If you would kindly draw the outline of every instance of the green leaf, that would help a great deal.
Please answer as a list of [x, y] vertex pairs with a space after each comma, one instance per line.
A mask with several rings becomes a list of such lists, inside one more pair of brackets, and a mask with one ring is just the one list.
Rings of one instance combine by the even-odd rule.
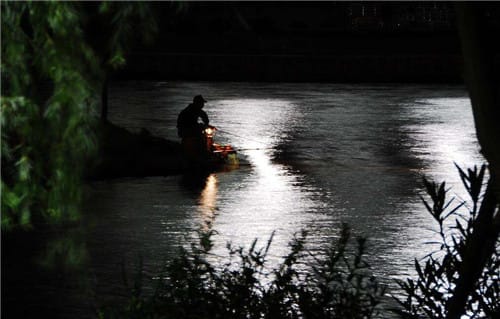
[[126, 63], [126, 61], [122, 53], [120, 52], [118, 52], [110, 59], [108, 63], [112, 68], [116, 69], [125, 65]]

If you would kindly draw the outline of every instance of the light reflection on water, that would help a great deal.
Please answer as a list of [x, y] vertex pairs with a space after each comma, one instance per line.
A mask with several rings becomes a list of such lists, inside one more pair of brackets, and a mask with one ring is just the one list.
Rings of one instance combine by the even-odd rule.
[[218, 127], [217, 141], [232, 144], [247, 164], [237, 170], [217, 173], [188, 180], [180, 176], [137, 179], [124, 179], [95, 183], [91, 187], [87, 209], [99, 216], [99, 225], [91, 230], [90, 249], [94, 257], [96, 277], [109, 281], [113, 270], [109, 265], [125, 256], [130, 259], [141, 252], [148, 268], [155, 269], [185, 241], [185, 237], [204, 224], [216, 231], [215, 254], [224, 255], [226, 242], [248, 246], [256, 237], [263, 246], [272, 232], [277, 231], [270, 252], [275, 259], [286, 254], [293, 234], [305, 228], [309, 233], [309, 247], [316, 251], [336, 237], [341, 221], [349, 223], [355, 233], [369, 237], [369, 260], [378, 275], [388, 281], [414, 274], [413, 259], [423, 257], [433, 248], [422, 244], [432, 237], [432, 223], [417, 195], [422, 193], [421, 177], [425, 175], [441, 180], [446, 179], [458, 197], [464, 197], [453, 162], [468, 166], [481, 163], [469, 103], [464, 89], [460, 87], [388, 86], [308, 84], [206, 83], [167, 83], [129, 82], [113, 86], [110, 92], [110, 116], [112, 121], [133, 130], [145, 127], [155, 134], [176, 140], [175, 120], [178, 113], [197, 93], [209, 100], [206, 109], [212, 124]]
[[285, 140], [288, 136], [285, 132], [290, 123], [297, 121], [298, 110], [296, 105], [285, 99], [232, 99], [230, 100], [217, 100], [212, 103], [218, 107], [214, 110], [215, 116], [227, 114], [231, 110], [231, 118], [235, 121], [226, 125], [221, 125], [222, 135], [227, 132], [225, 137], [239, 150], [244, 159], [251, 164], [251, 171], [244, 173], [244, 187], [234, 190], [226, 189], [226, 200], [221, 201], [221, 208], [216, 228], [222, 238], [219, 253], [223, 253], [224, 241], [228, 240], [243, 245], [248, 245], [256, 238], [260, 238], [262, 243], [275, 231], [277, 232], [269, 254], [282, 257], [286, 252], [287, 244], [292, 237], [293, 233], [300, 231], [301, 225], [307, 224], [313, 216], [309, 214], [317, 204], [309, 196], [306, 187], [297, 186], [301, 177], [291, 171], [290, 167], [273, 161], [273, 156], [277, 149]]
[[205, 226], [204, 230], [208, 230], [212, 224], [215, 218], [217, 207], [217, 174], [210, 174], [206, 179], [204, 187], [200, 195], [199, 200], [199, 210], [203, 221], [203, 225]]

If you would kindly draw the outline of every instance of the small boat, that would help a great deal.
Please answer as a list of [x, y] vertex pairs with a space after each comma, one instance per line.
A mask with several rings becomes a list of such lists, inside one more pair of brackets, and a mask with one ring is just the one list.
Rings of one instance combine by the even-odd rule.
[[207, 126], [202, 131], [202, 140], [198, 137], [184, 137], [182, 141], [184, 155], [185, 157], [185, 168], [189, 170], [201, 170], [205, 171], [224, 170], [230, 170], [238, 167], [239, 161], [236, 150], [230, 145], [223, 145], [215, 143], [214, 140], [215, 133], [217, 129], [212, 126]]
[[217, 129], [213, 126], [209, 126], [203, 130], [203, 134], [205, 139], [206, 147], [207, 152], [209, 156], [209, 160], [222, 165], [230, 167], [234, 167], [239, 165], [239, 161], [236, 150], [229, 144], [225, 145], [221, 145], [214, 142], [215, 133]]

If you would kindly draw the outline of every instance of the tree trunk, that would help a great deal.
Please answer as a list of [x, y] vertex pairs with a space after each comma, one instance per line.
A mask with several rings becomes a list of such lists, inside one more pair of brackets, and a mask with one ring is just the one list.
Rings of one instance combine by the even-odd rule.
[[462, 52], [464, 59], [464, 72], [465, 80], [470, 96], [478, 140], [481, 147], [481, 151], [489, 164], [489, 170], [494, 179], [494, 185], [497, 198], [500, 198], [500, 179], [496, 177], [500, 175], [500, 133], [500, 113], [499, 92], [500, 86], [495, 73], [495, 53], [490, 46], [497, 40], [495, 36], [489, 33], [487, 28], [482, 25], [484, 18], [482, 14], [481, 6], [473, 3], [462, 2], [457, 5], [457, 18], [462, 47]]
[[498, 141], [500, 137], [500, 126], [498, 122], [500, 118], [498, 84], [495, 78], [494, 62], [495, 52], [487, 46], [496, 39], [490, 36], [481, 24], [484, 18], [479, 5], [471, 3], [459, 3], [456, 7], [458, 24], [464, 60], [464, 71], [465, 81], [468, 88], [473, 112], [477, 136], [483, 154], [489, 164], [490, 180], [469, 240], [465, 244], [462, 260], [458, 272], [460, 278], [447, 305], [447, 319], [460, 319], [464, 313], [468, 298], [474, 290], [483, 270], [485, 265], [495, 251], [496, 242], [500, 232], [500, 213], [498, 212], [500, 195], [500, 147]]

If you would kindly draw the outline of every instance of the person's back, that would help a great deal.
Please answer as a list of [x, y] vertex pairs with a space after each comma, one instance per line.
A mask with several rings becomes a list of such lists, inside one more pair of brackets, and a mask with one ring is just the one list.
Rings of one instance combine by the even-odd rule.
[[[209, 122], [208, 116], [202, 109], [206, 100], [204, 100], [202, 96], [200, 95], [194, 97], [193, 102], [186, 107], [179, 115], [177, 121], [178, 134], [180, 138], [189, 137], [195, 137], [201, 135], [203, 126], [208, 126]], [[201, 118], [204, 124], [198, 123], [198, 118]]]
[[[193, 100], [193, 103], [189, 104], [185, 109], [181, 111], [178, 117], [177, 122], [178, 135], [182, 138], [182, 144], [185, 155], [189, 161], [194, 162], [198, 161], [201, 157], [206, 156], [206, 149], [204, 141], [203, 130], [210, 123], [207, 114], [202, 109], [206, 102], [201, 95], [196, 95]], [[197, 122], [200, 117], [203, 123]]]

